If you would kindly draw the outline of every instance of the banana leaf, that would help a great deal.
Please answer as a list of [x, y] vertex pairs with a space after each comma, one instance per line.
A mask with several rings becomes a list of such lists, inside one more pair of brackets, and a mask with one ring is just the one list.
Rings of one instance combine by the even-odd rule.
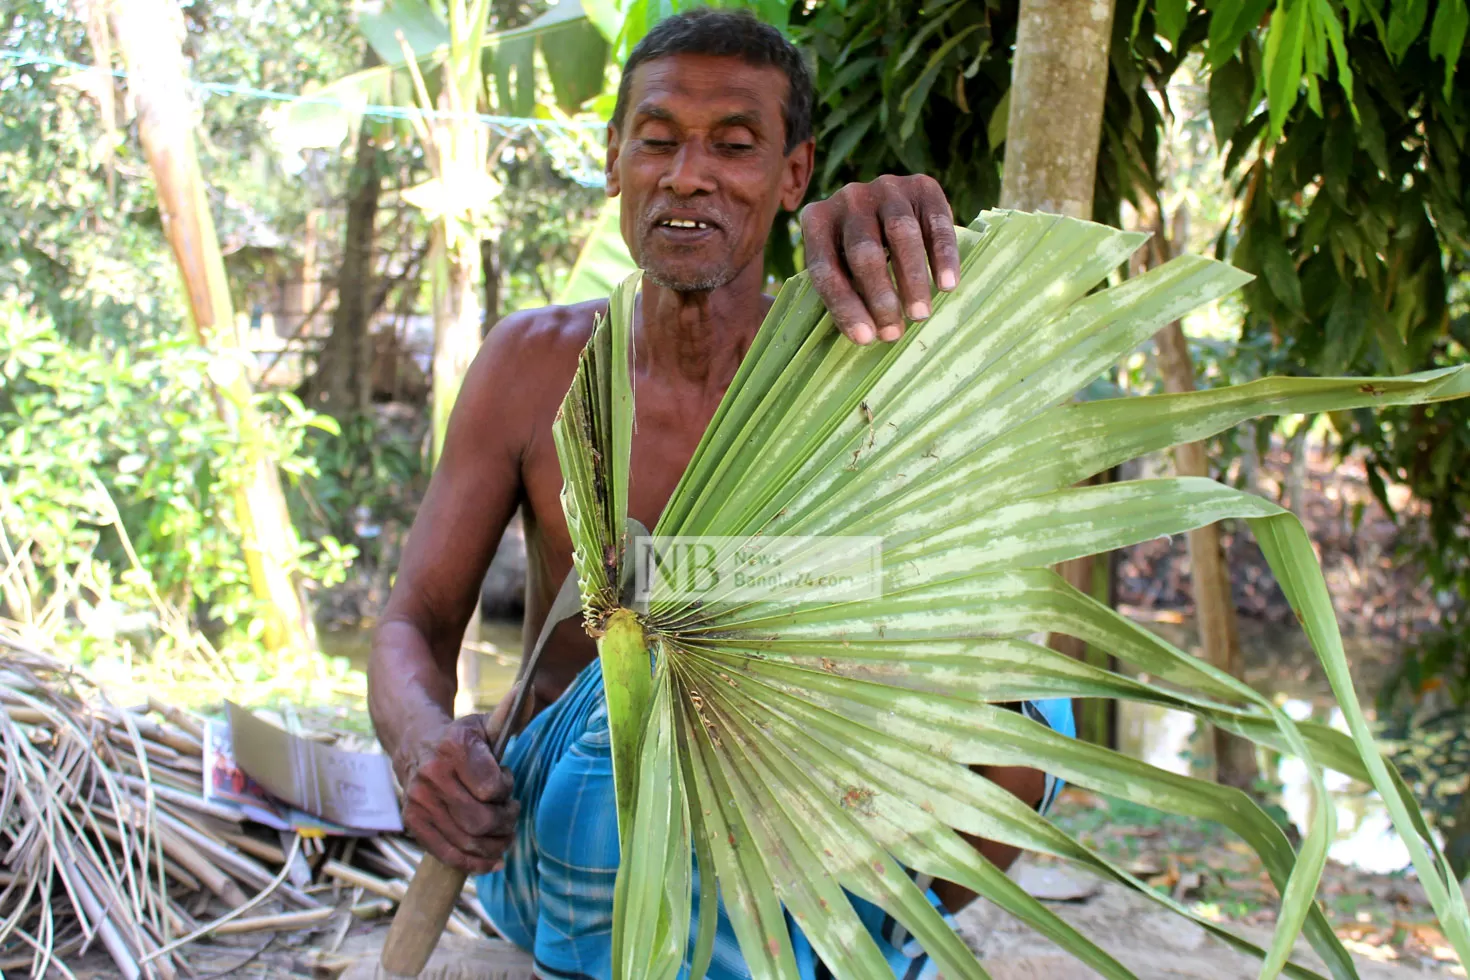
[[610, 198], [599, 211], [565, 284], [557, 294], [555, 302], [564, 306], [608, 296], [619, 283], [637, 268], [630, 256], [620, 230], [620, 201]]
[[[358, 27], [382, 63], [336, 79], [283, 106], [272, 121], [277, 141], [293, 149], [338, 147], [358, 125], [367, 106], [376, 106], [380, 112], [412, 114], [418, 110], [406, 68], [406, 57], [400, 35], [414, 53], [431, 96], [437, 97], [442, 69], [451, 52], [451, 28], [439, 11], [423, 0], [395, 0], [378, 13], [362, 14]], [[534, 54], [539, 47], [555, 101], [564, 112], [573, 113], [603, 89], [609, 49], [599, 24], [611, 16], [620, 28], [619, 15], [603, 0], [589, 0], [584, 4], [604, 20], [589, 19], [582, 0], [563, 0], [525, 26], [485, 35], [477, 50], [487, 92], [495, 95], [491, 110], [503, 115], [532, 116], [536, 104]]]
[[[1278, 378], [1194, 393], [1075, 402], [1072, 395], [1171, 320], [1238, 287], [1250, 277], [1227, 265], [1188, 255], [1120, 284], [1098, 289], [1145, 237], [1061, 216], [989, 210], [961, 232], [962, 274], [954, 292], [934, 295], [933, 314], [894, 344], [860, 348], [840, 338], [804, 274], [785, 284], [651, 535], [731, 541], [763, 554], [782, 541], [871, 536], [882, 539], [881, 566], [872, 594], [852, 599], [791, 589], [757, 593], [722, 582], [696, 596], [656, 576], [639, 603], [622, 586], [637, 552], [626, 521], [633, 405], [629, 360], [637, 275], [621, 284], [585, 352], [555, 428], [586, 628], [598, 639], [611, 725], [622, 856], [615, 894], [613, 971], [627, 980], [703, 975], [712, 945], [716, 887], [754, 977], [796, 977], [787, 912], [837, 978], [888, 978], [892, 974], [852, 908], [851, 895], [879, 905], [920, 942], [946, 977], [988, 976], [917, 887], [910, 871], [956, 882], [986, 897], [1107, 978], [1132, 976], [1116, 959], [1021, 890], [958, 835], [971, 834], [1060, 857], [1137, 890], [1260, 961], [1260, 976], [1318, 977], [1289, 957], [1303, 934], [1335, 979], [1358, 974], [1314, 899], [1336, 824], [1322, 775], [1328, 767], [1368, 781], [1383, 798], [1446, 935], [1463, 962], [1470, 962], [1470, 919], [1463, 894], [1405, 785], [1375, 744], [1352, 683], [1327, 588], [1302, 524], [1275, 504], [1206, 479], [1160, 479], [1077, 487], [1078, 482], [1131, 458], [1206, 437], [1255, 416], [1438, 401], [1470, 392], [1470, 368], [1379, 379]], [[1048, 566], [1233, 517], [1248, 522], [1325, 668], [1350, 733], [1294, 722], [1249, 686], [1177, 649], [1065, 583]], [[1263, 950], [1150, 888], [979, 774], [973, 766], [1035, 766], [1079, 786], [1225, 826], [1256, 852], [1282, 897], [1273, 942]], [[1047, 697], [1123, 698], [1179, 709], [1304, 761], [1318, 805], [1298, 851], [1250, 796], [1068, 738], [1003, 705]], [[1113, 654], [1138, 676], [1074, 661], [1029, 639], [1042, 632], [1066, 633]], [[701, 920], [690, 943], [691, 862], [698, 858]]]

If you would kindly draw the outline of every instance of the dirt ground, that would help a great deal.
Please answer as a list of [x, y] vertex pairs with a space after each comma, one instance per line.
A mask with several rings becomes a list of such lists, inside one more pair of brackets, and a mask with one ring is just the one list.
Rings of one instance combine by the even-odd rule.
[[[1062, 870], [1024, 858], [1012, 873], [1019, 878], [1056, 897], [1046, 903], [1057, 914], [1100, 945], [1143, 980], [1238, 980], [1256, 976], [1257, 962], [1208, 934], [1205, 929], [1156, 905], [1136, 893], [1078, 871]], [[275, 938], [264, 951], [235, 968], [254, 951], [249, 943], [200, 950], [190, 959], [202, 975], [302, 980], [338, 976], [354, 962], [373, 962], [387, 930], [386, 922], [356, 923], [335, 952], [326, 952], [333, 939], [332, 929]], [[1099, 976], [982, 899], [958, 915], [959, 931], [995, 980], [1087, 980]], [[1412, 977], [1465, 977], [1465, 970], [1432, 955], [1414, 955], [1345, 938], [1364, 980], [1407, 980]], [[430, 980], [494, 980], [476, 953], [484, 949], [459, 939], [426, 977]], [[1270, 942], [1270, 927], [1229, 921], [1230, 930], [1264, 948]], [[1322, 964], [1304, 943], [1298, 943], [1297, 964], [1322, 972]], [[115, 976], [105, 967], [97, 972], [78, 970], [78, 977]]]
[[[1269, 946], [1276, 893], [1237, 844], [1183, 821], [1144, 823], [1105, 820], [1108, 807], [1075, 792], [1061, 807], [1057, 819], [1095, 848], [1205, 916], [1260, 947]], [[1010, 871], [1023, 887], [1143, 980], [1240, 980], [1256, 975], [1258, 962], [1214, 937], [1204, 929], [1128, 889], [1048, 859], [1024, 857]], [[1355, 960], [1362, 980], [1464, 977], [1414, 880], [1399, 876], [1371, 875], [1330, 864], [1321, 891], [1324, 909]], [[191, 947], [188, 962], [201, 979], [234, 977], [267, 980], [353, 980], [369, 975], [388, 928], [388, 919], [361, 921], [345, 913], [315, 929], [236, 937]], [[1098, 976], [982, 898], [956, 916], [960, 933], [995, 980], [1084, 980]], [[497, 956], [491, 947], [449, 936], [426, 980], [501, 980], [486, 964]], [[95, 951], [69, 964], [78, 980], [118, 976], [105, 954]], [[1320, 972], [1325, 969], [1304, 941], [1298, 943], [1295, 963]]]
[[[1104, 882], [1082, 872], [1067, 871], [1084, 899], [1048, 902], [1053, 911], [1115, 957], [1142, 980], [1239, 980], [1257, 975], [1258, 960], [1238, 952], [1197, 925], [1116, 884]], [[1019, 924], [991, 904], [980, 899], [957, 918], [962, 937], [976, 951], [995, 980], [1089, 980], [1099, 975], [1056, 950], [1053, 944]], [[1457, 975], [1443, 971], [1444, 964], [1431, 958], [1426, 963], [1388, 955], [1379, 947], [1352, 948], [1362, 980]], [[1270, 943], [1270, 928], [1230, 923], [1230, 930], [1263, 948]], [[1302, 941], [1295, 963], [1322, 972], [1321, 963]], [[1042, 870], [1057, 871], [1022, 859], [1015, 873], [1022, 876]]]

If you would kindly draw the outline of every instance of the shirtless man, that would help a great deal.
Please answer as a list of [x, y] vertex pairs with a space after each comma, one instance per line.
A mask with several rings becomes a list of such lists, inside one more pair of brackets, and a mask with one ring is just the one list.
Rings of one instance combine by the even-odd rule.
[[[477, 876], [481, 900], [501, 931], [534, 957], [537, 977], [609, 977], [612, 883], [617, 867], [616, 823], [605, 713], [594, 645], [576, 617], [559, 626], [545, 651], [532, 693], [536, 716], [512, 743], [501, 766], [491, 755], [492, 733], [505, 723], [506, 703], [492, 716], [452, 717], [460, 643], [489, 561], [512, 514], [522, 508], [529, 558], [526, 638], [535, 638], [571, 565], [571, 545], [559, 498], [562, 482], [550, 428], [603, 301], [517, 312], [496, 325], [468, 373], [450, 421], [446, 445], [409, 537], [395, 586], [376, 636], [369, 676], [372, 718], [406, 791], [405, 824], [430, 853]], [[813, 170], [812, 80], [797, 51], [774, 30], [746, 15], [704, 10], [664, 20], [635, 48], [625, 67], [607, 142], [607, 193], [621, 197], [621, 232], [644, 275], [636, 322], [636, 410], [630, 514], [653, 527], [772, 303], [762, 292], [764, 246], [778, 210], [799, 207]], [[839, 329], [857, 344], [898, 340], [908, 320], [927, 318], [932, 284], [953, 289], [960, 268], [951, 212], [940, 187], [929, 177], [888, 177], [853, 185], [802, 212], [807, 269]], [[899, 976], [927, 976], [924, 958], [878, 910], [859, 909]], [[1035, 806], [1052, 793], [1045, 775], [1030, 769], [989, 769], [986, 775]], [[722, 911], [712, 978], [749, 976]], [[951, 883], [936, 882], [931, 897], [950, 911], [974, 897]], [[798, 931], [792, 933], [804, 977], [823, 973]], [[1009, 848], [976, 839], [975, 846], [1003, 867], [1015, 857]], [[1070, 714], [1062, 711], [1052, 726], [1070, 729]]]

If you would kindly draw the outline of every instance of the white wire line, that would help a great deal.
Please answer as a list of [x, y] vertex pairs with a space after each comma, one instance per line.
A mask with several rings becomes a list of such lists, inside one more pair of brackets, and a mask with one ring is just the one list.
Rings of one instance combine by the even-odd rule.
[[[534, 133], [550, 157], [552, 166], [577, 183], [589, 187], [604, 187], [605, 177], [598, 154], [586, 146], [587, 134], [605, 132], [605, 123], [583, 120], [558, 120], [529, 117], [431, 110], [414, 107], [348, 102], [330, 95], [306, 95], [274, 91], [237, 83], [185, 80], [189, 87], [212, 94], [241, 96], [282, 103], [333, 106], [361, 115], [387, 119], [448, 119], [469, 117], [504, 134]], [[0, 48], [0, 57], [17, 63], [82, 72], [101, 70], [116, 78], [127, 79], [127, 72], [10, 48]]]

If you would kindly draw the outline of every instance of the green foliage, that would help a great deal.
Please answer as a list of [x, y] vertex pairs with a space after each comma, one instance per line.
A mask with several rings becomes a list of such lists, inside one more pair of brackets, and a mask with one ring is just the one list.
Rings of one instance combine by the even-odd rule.
[[303, 478], [295, 482], [289, 498], [295, 525], [309, 536], [323, 535], [325, 540], [344, 542], [371, 567], [377, 568], [386, 556], [384, 546], [387, 528], [407, 528], [427, 483], [428, 469], [421, 447], [422, 433], [418, 426], [395, 426], [382, 416], [357, 415], [345, 421], [339, 434], [320, 431], [307, 431], [301, 453], [312, 462]]
[[[47, 316], [64, 336], [83, 338], [93, 335], [156, 337], [182, 319], [184, 307], [176, 270], [163, 237], [149, 181], [119, 178], [110, 193], [102, 162], [108, 151], [117, 150], [119, 170], [133, 171], [143, 164], [126, 143], [117, 144], [105, 132], [85, 84], [63, 84], [61, 71], [5, 62], [6, 82], [0, 86], [0, 286]], [[92, 60], [82, 26], [49, 14], [41, 4], [21, 3], [0, 22], [0, 45], [86, 62]]]
[[[1383, 737], [1395, 763], [1436, 827], [1445, 836], [1445, 856], [1461, 879], [1470, 874], [1470, 723], [1470, 714], [1462, 707], [1441, 705], [1436, 708], [1417, 712], [1399, 711], [1390, 715], [1383, 727]], [[1463, 677], [1463, 668], [1456, 672]]]
[[[112, 78], [6, 61], [7, 81], [0, 88], [0, 283], [45, 312], [62, 334], [83, 340], [95, 331], [121, 342], [126, 338], [156, 339], [183, 327], [185, 311], [177, 270], [162, 233], [149, 170], [135, 139], [122, 127], [110, 131], [98, 108], [100, 87], [114, 85]], [[269, 150], [268, 119], [275, 102], [245, 96], [205, 96], [198, 143], [201, 164], [214, 190], [214, 217], [233, 271], [249, 281], [261, 276], [261, 245], [287, 253], [312, 210], [340, 190], [347, 167], [322, 159], [304, 169], [301, 158], [283, 159]], [[360, 56], [344, 26], [348, 5], [334, 0], [290, 0], [263, 12], [245, 3], [186, 6], [187, 50], [194, 78], [270, 89], [299, 89], [313, 80], [338, 74]], [[85, 63], [96, 60], [82, 23], [53, 6], [32, 0], [18, 0], [0, 20], [0, 47]], [[103, 163], [113, 154], [111, 175]]]
[[797, 30], [802, 44], [816, 55], [817, 106], [814, 120], [818, 150], [817, 197], [824, 197], [846, 181], [870, 179], [884, 173], [928, 173], [949, 190], [956, 215], [965, 220], [999, 199], [999, 169], [1010, 75], [1008, 51], [1015, 41], [1015, 12], [1011, 4], [946, 0], [919, 8], [902, 0], [858, 0], [848, 4], [823, 4]]
[[[241, 481], [244, 453], [216, 413], [208, 357], [193, 345], [167, 338], [121, 346], [99, 336], [75, 342], [29, 311], [11, 294], [0, 299], [0, 501], [5, 537], [35, 567], [30, 605], [38, 609], [66, 590], [62, 587], [77, 566], [91, 567], [94, 585], [73, 612], [85, 623], [92, 608], [150, 609], [155, 595], [219, 638], [253, 638], [261, 627], [233, 514], [232, 491]], [[324, 423], [289, 396], [262, 396], [260, 408], [274, 421], [270, 430], [282, 468], [295, 477], [314, 473], [313, 463], [299, 453], [307, 429]], [[328, 537], [302, 547], [297, 571], [321, 586], [339, 581], [354, 552]], [[110, 524], [114, 505], [127, 540]]]
[[[501, 313], [563, 301], [558, 299], [574, 265], [579, 261], [582, 248], [590, 242], [589, 232], [601, 219], [603, 206], [608, 200], [602, 188], [583, 186], [559, 174], [547, 155], [530, 146], [517, 149], [512, 159], [503, 161], [505, 188], [497, 203], [498, 252], [500, 265]], [[615, 278], [600, 295], [608, 295]], [[616, 246], [625, 250], [619, 236]]]
[[[957, 219], [964, 221], [999, 201], [1017, 4], [1003, 0], [942, 0], [919, 7], [901, 0], [853, 0], [845, 4], [823, 4], [795, 20], [797, 40], [816, 54], [818, 177], [812, 188], [813, 199], [827, 196], [848, 181], [866, 181], [884, 173], [927, 173], [945, 186]], [[1129, 27], [1137, 14], [1151, 27], [1153, 14], [1124, 0], [1116, 13], [1094, 212], [1098, 220], [1117, 222], [1120, 203], [1154, 188], [1160, 116], [1142, 86], [1146, 79], [1162, 89], [1181, 60], [1147, 30], [1131, 39]], [[1204, 20], [1193, 14], [1177, 26], [1189, 44], [1204, 32]]]
[[[1294, 104], [1283, 118], [1279, 141], [1269, 135], [1277, 105], [1258, 107], [1264, 69], [1255, 38], [1247, 36], [1211, 79], [1211, 110], [1217, 134], [1230, 144], [1229, 162], [1244, 161], [1237, 220], [1220, 240], [1237, 265], [1259, 275], [1245, 293], [1249, 309], [1242, 341], [1267, 340], [1293, 373], [1325, 375], [1412, 371], [1464, 363], [1470, 355], [1470, 311], [1462, 279], [1470, 269], [1470, 155], [1466, 143], [1470, 98], [1465, 85], [1449, 85], [1464, 42], [1428, 31], [1409, 36], [1410, 26], [1431, 23], [1452, 34], [1458, 14], [1453, 3], [1441, 5], [1432, 22], [1395, 4], [1384, 32], [1375, 13], [1346, 34], [1347, 59], [1357, 83], [1351, 94], [1342, 84], [1345, 75], [1321, 79], [1314, 99]], [[1345, 451], [1361, 447], [1368, 452], [1370, 486], [1388, 508], [1387, 483], [1404, 483], [1428, 509], [1427, 526], [1411, 556], [1427, 568], [1437, 587], [1455, 598], [1447, 613], [1447, 642], [1428, 637], [1404, 664], [1399, 682], [1384, 687], [1385, 706], [1404, 693], [1413, 700], [1434, 677], [1444, 680], [1444, 692], [1462, 706], [1470, 700], [1470, 663], [1464, 659], [1465, 605], [1470, 598], [1470, 541], [1461, 530], [1470, 507], [1470, 411], [1458, 403], [1370, 412], [1334, 413], [1330, 418]]]

